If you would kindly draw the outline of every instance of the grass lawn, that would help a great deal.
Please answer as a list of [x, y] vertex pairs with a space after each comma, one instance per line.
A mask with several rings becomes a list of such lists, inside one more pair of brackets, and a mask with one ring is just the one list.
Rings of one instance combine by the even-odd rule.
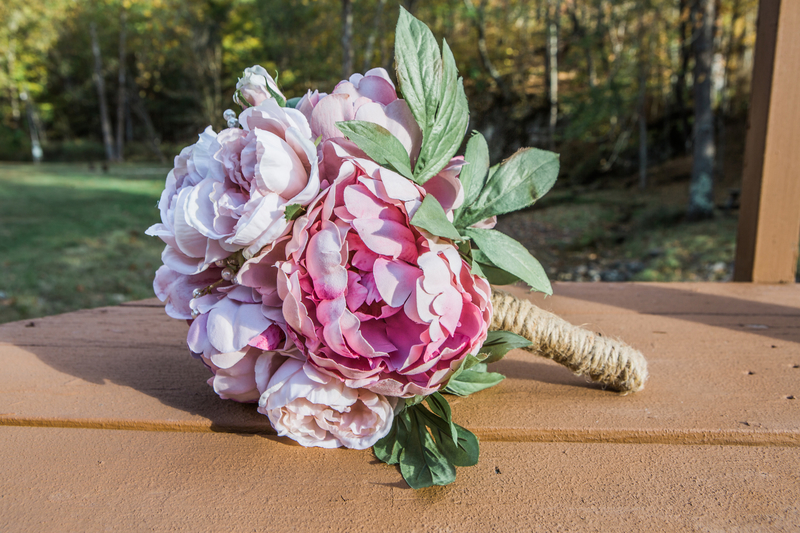
[[2, 163], [0, 167], [0, 268], [0, 323], [151, 297], [154, 273], [160, 264], [161, 240], [144, 235], [144, 230], [160, 219], [156, 206], [168, 169], [129, 165], [113, 166], [107, 174], [84, 165], [39, 165]]
[[[129, 165], [113, 166], [107, 175], [83, 165], [0, 164], [0, 323], [152, 297], [152, 282], [164, 244], [158, 239], [145, 236], [144, 230], [160, 219], [156, 206], [168, 169]], [[531, 209], [502, 217], [497, 228], [519, 239], [539, 259], [553, 280], [578, 281], [726, 281], [732, 277], [738, 211], [720, 211], [713, 220], [690, 224], [683, 220], [689, 183], [668, 172], [644, 192], [622, 185], [594, 190], [557, 188]], [[717, 203], [724, 203], [726, 184], [719, 184]]]

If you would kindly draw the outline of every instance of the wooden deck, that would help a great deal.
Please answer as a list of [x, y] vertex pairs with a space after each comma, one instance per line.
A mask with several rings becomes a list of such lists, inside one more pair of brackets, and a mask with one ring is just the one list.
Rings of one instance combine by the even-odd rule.
[[707, 284], [554, 284], [554, 298], [532, 300], [572, 322], [624, 340], [647, 355], [651, 378], [643, 392], [623, 397], [593, 385], [550, 362], [517, 350], [493, 368], [509, 377], [499, 386], [466, 399], [452, 399], [454, 418], [481, 438], [481, 459], [476, 467], [460, 468], [454, 485], [414, 491], [407, 487], [396, 468], [378, 462], [370, 451], [306, 449], [270, 434], [267, 420], [252, 406], [220, 400], [205, 383], [208, 370], [189, 356], [184, 344], [187, 324], [167, 318], [156, 300], [0, 325], [0, 440], [5, 460], [0, 467], [0, 531], [308, 531], [643, 531], [798, 531], [800, 518], [800, 288], [796, 285]]

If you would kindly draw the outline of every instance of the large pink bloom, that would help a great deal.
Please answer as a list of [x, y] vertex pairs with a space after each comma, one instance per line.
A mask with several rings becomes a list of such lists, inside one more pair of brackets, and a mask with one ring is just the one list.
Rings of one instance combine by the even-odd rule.
[[356, 120], [371, 122], [383, 126], [399, 139], [409, 154], [413, 165], [416, 160], [422, 141], [422, 133], [405, 101], [398, 98], [396, 90], [387, 72], [381, 68], [376, 68], [369, 71], [364, 75], [354, 73], [350, 78], [339, 83], [331, 94], [309, 93], [301, 99], [296, 108], [307, 117], [315, 139], [321, 136], [322, 141], [333, 139], [344, 139], [344, 135], [336, 126], [336, 122]]
[[[427, 191], [397, 174], [348, 152], [349, 143], [327, 142], [324, 149], [325, 171], [332, 184], [309, 208], [309, 212], [296, 221], [291, 242], [285, 246], [288, 260], [280, 265], [278, 289], [283, 302], [283, 313], [297, 346], [318, 369], [342, 380], [350, 388], [366, 388], [381, 395], [406, 397], [429, 394], [439, 389], [468, 354], [476, 352], [485, 339], [491, 315], [490, 287], [486, 280], [472, 275], [452, 243], [421, 232], [409, 222]], [[460, 197], [453, 171], [448, 170], [428, 182], [447, 212]]]

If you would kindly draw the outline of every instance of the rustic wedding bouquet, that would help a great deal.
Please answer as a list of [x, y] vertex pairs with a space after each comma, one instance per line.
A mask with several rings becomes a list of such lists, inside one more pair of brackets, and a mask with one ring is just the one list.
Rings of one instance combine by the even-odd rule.
[[[544, 269], [520, 243], [493, 229], [497, 216], [530, 206], [554, 185], [560, 165], [556, 154], [528, 147], [490, 169], [487, 143], [478, 132], [470, 137], [464, 156], [456, 156], [469, 126], [467, 101], [452, 54], [445, 41], [441, 51], [429, 28], [401, 8], [395, 47], [399, 93], [383, 68], [353, 75], [327, 94], [315, 91], [287, 101], [273, 78], [260, 66], [245, 69], [234, 98], [244, 111], [227, 111], [228, 128], [216, 133], [209, 127], [176, 158], [159, 203], [162, 221], [146, 231], [167, 243], [153, 284], [170, 317], [189, 320], [188, 347], [214, 373], [208, 382], [222, 399], [256, 403], [278, 433], [306, 446], [372, 448], [379, 459], [399, 466], [404, 479], [414, 488], [452, 483], [456, 467], [478, 462], [478, 441], [471, 432], [454, 423], [444, 393], [465, 396], [500, 383], [504, 376], [486, 370], [512, 348], [528, 347], [622, 391], [638, 390], [647, 374], [625, 345], [571, 339], [562, 321], [489, 286], [522, 280], [535, 290], [552, 293]], [[550, 320], [551, 331], [543, 337], [533, 330]]]

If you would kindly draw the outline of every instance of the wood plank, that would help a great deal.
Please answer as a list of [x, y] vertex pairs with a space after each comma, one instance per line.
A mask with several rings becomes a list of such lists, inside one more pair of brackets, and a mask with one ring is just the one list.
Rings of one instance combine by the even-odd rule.
[[[734, 284], [573, 284], [555, 284], [556, 296], [543, 300], [538, 294], [529, 296], [569, 321], [621, 339], [642, 350], [650, 362], [651, 379], [644, 392], [623, 397], [590, 384], [557, 365], [522, 351], [513, 352], [493, 368], [509, 377], [497, 387], [465, 399], [451, 399], [456, 420], [486, 439], [515, 441], [630, 442], [800, 445], [797, 410], [800, 393], [800, 286], [782, 287]], [[142, 305], [87, 310], [46, 318], [0, 326], [0, 362], [5, 372], [0, 394], [0, 424], [193, 432], [226, 431], [255, 433], [269, 431], [268, 421], [251, 406], [220, 400], [204, 382], [210, 374], [199, 361], [192, 360], [185, 345], [186, 324], [169, 318], [149, 301]], [[524, 298], [525, 290], [511, 289]]]
[[797, 83], [797, 74], [800, 70], [800, 1], [761, 0], [759, 8], [758, 36], [756, 47], [750, 110], [742, 188], [742, 201], [737, 242], [735, 280], [769, 283], [794, 283], [800, 237], [800, 145], [800, 88]]
[[800, 520], [798, 504], [799, 448], [551, 443], [483, 442], [478, 466], [459, 469], [454, 485], [412, 491], [402, 480], [396, 467], [378, 463], [370, 451], [307, 449], [271, 437], [218, 434], [186, 434], [106, 430], [0, 427], [0, 441], [7, 460], [0, 462], [0, 531], [231, 531], [481, 531], [796, 531]]

